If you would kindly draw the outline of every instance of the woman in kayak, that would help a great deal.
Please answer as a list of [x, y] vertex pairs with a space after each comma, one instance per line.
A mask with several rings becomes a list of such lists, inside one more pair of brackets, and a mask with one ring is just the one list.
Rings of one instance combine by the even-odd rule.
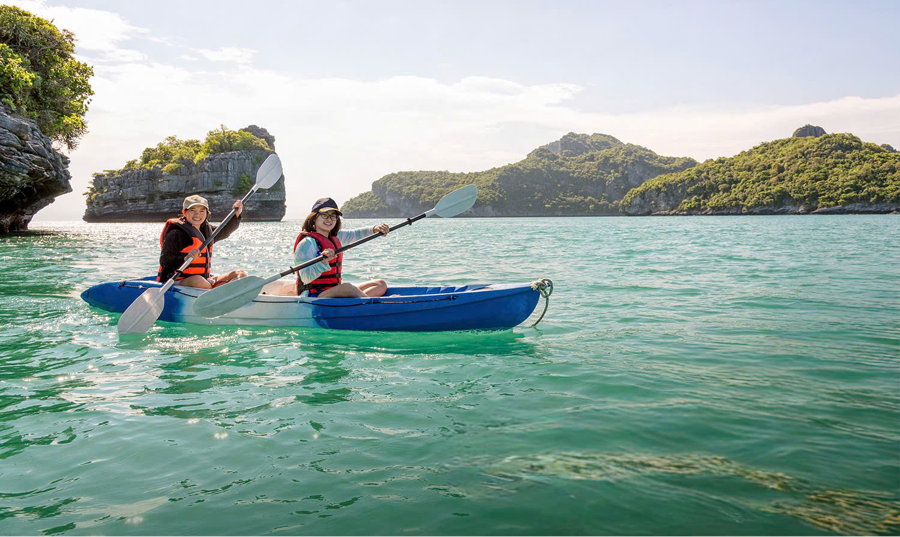
[[182, 217], [169, 219], [166, 223], [160, 236], [161, 254], [157, 281], [164, 282], [171, 278], [179, 267], [188, 259], [192, 259], [191, 263], [176, 280], [180, 286], [208, 289], [247, 276], [244, 270], [234, 270], [224, 275], [214, 276], [210, 274], [210, 270], [213, 245], [220, 240], [226, 238], [240, 226], [242, 203], [239, 199], [233, 205], [235, 215], [218, 234], [215, 241], [202, 251], [198, 249], [217, 227], [208, 223], [210, 212], [207, 200], [199, 195], [191, 195], [183, 201]]
[[342, 281], [342, 263], [343, 253], [334, 254], [341, 246], [377, 233], [387, 235], [390, 229], [387, 224], [347, 231], [341, 230], [341, 213], [333, 199], [323, 198], [316, 201], [309, 216], [305, 220], [294, 245], [295, 265], [323, 255], [325, 260], [298, 271], [296, 290], [297, 296], [307, 290], [310, 297], [326, 298], [345, 297], [382, 297], [388, 288], [386, 282], [380, 279], [368, 281], [358, 285]]

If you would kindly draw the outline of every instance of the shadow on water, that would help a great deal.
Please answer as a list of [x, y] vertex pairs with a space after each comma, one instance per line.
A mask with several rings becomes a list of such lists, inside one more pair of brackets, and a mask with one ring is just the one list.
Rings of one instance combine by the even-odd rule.
[[212, 419], [225, 428], [240, 423], [241, 428], [255, 435], [272, 433], [271, 423], [279, 424], [276, 429], [291, 427], [297, 411], [288, 416], [279, 408], [293, 403], [316, 407], [354, 400], [351, 372], [375, 359], [386, 364], [404, 360], [460, 359], [471, 360], [473, 356], [524, 357], [533, 360], [542, 356], [539, 347], [514, 331], [429, 333], [424, 334], [334, 331], [319, 329], [212, 326], [159, 323], [146, 335], [121, 335], [115, 349], [128, 351], [131, 356], [140, 356], [156, 381], [130, 404], [130, 408], [149, 416], [166, 416], [181, 419]]
[[538, 345], [528, 340], [526, 335], [515, 330], [493, 331], [426, 332], [422, 333], [345, 331], [311, 328], [209, 326], [159, 322], [146, 334], [119, 336], [118, 348], [138, 350], [159, 346], [161, 342], [188, 341], [206, 341], [209, 348], [225, 345], [253, 349], [257, 352], [288, 347], [300, 354], [311, 352], [329, 352], [338, 354], [355, 353], [381, 353], [386, 355], [403, 356], [423, 355], [440, 356], [487, 354], [543, 359], [545, 354]]

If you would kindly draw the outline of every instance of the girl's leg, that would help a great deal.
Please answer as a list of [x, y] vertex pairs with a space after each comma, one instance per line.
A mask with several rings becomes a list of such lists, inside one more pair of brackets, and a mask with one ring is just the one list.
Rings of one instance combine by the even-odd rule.
[[386, 292], [388, 287], [384, 279], [378, 279], [365, 282], [358, 285], [358, 288], [369, 297], [382, 297]]
[[213, 287], [225, 284], [237, 279], [243, 278], [247, 276], [246, 272], [242, 270], [234, 270], [226, 274], [214, 277]]
[[343, 298], [347, 297], [358, 298], [363, 298], [368, 296], [356, 286], [346, 282], [330, 288], [320, 293], [317, 298]]
[[203, 289], [211, 289], [212, 286], [208, 280], [199, 275], [192, 275], [176, 282], [178, 285], [186, 287], [191, 287]]

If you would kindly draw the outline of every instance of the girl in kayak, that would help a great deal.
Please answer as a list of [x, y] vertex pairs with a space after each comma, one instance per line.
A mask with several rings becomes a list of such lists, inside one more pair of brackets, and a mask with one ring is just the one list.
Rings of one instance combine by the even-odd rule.
[[192, 259], [191, 263], [176, 280], [180, 286], [208, 289], [246, 276], [246, 272], [242, 270], [234, 270], [224, 275], [214, 276], [210, 274], [210, 270], [213, 245], [220, 240], [226, 238], [239, 227], [242, 210], [242, 202], [238, 199], [233, 205], [235, 215], [218, 234], [215, 241], [202, 251], [198, 249], [217, 227], [208, 223], [210, 212], [207, 200], [199, 195], [191, 195], [183, 201], [182, 217], [169, 219], [166, 223], [160, 237], [161, 253], [157, 281], [164, 282], [171, 278], [179, 267], [188, 259]]
[[342, 281], [341, 273], [343, 253], [334, 254], [341, 246], [369, 236], [375, 233], [388, 234], [390, 228], [387, 224], [347, 231], [341, 230], [341, 213], [333, 199], [329, 198], [318, 199], [305, 221], [294, 245], [295, 266], [321, 255], [326, 259], [297, 272], [296, 295], [308, 291], [310, 297], [326, 298], [345, 297], [382, 297], [388, 288], [386, 282], [380, 279], [368, 281], [358, 285]]

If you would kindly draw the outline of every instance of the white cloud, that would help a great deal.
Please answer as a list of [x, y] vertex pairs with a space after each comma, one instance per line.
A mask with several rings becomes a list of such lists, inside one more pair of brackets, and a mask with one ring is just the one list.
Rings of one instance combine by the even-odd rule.
[[225, 47], [216, 50], [197, 48], [192, 48], [191, 50], [211, 61], [222, 62], [233, 62], [241, 64], [246, 64], [251, 62], [256, 51], [251, 49], [234, 47]]
[[183, 55], [179, 56], [179, 59], [190, 61], [199, 61], [199, 58], [193, 56], [187, 55]]
[[83, 8], [73, 8], [61, 6], [48, 6], [43, 0], [13, 0], [11, 4], [44, 18], [51, 19], [57, 27], [68, 30], [74, 33], [76, 37], [76, 47], [83, 51], [110, 51], [118, 48], [119, 44], [136, 36], [142, 36], [148, 34], [149, 30], [131, 25], [117, 13], [106, 11]]
[[[110, 50], [103, 51], [102, 61], [108, 61], [120, 63], [124, 62], [127, 63], [139, 62], [149, 59], [146, 53], [131, 49], [118, 48]], [[97, 61], [96, 59], [92, 61]]]

